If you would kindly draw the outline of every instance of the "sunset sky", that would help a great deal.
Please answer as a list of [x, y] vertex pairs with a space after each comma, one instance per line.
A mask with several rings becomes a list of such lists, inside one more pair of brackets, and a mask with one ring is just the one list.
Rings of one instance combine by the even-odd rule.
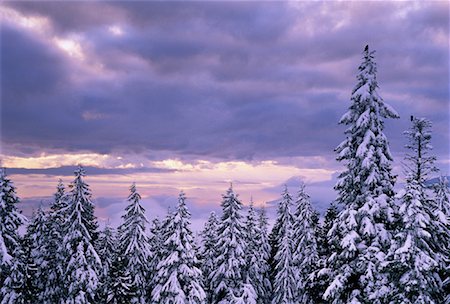
[[258, 207], [277, 199], [284, 183], [294, 192], [301, 178], [305, 181], [314, 205], [322, 212], [335, 197], [333, 187], [336, 176], [342, 168], [335, 160], [334, 148], [344, 139], [344, 127], [336, 124], [348, 106], [363, 48], [367, 44], [377, 52], [379, 94], [400, 113], [401, 119], [386, 122], [386, 131], [395, 160], [394, 169], [402, 180], [401, 161], [405, 151], [402, 132], [409, 127], [409, 115], [424, 116], [432, 120], [434, 133], [433, 142], [441, 173], [448, 176], [450, 163], [449, 150], [449, 1], [393, 2], [343, 1], [335, 2], [103, 2], [6, 1], [0, 4], [1, 40], [1, 160], [17, 188], [26, 210], [50, 199], [60, 177], [68, 185], [72, 180], [74, 166], [81, 163], [85, 166], [100, 220], [118, 221], [131, 183], [136, 182], [149, 217], [165, 214], [168, 205], [173, 206], [181, 188], [187, 193], [194, 222], [200, 223], [211, 210], [218, 210], [221, 197], [231, 182], [246, 205], [252, 196]]

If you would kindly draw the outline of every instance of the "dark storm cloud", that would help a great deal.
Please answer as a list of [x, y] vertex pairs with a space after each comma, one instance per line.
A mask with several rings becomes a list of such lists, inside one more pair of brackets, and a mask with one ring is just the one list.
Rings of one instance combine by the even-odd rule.
[[22, 101], [28, 99], [32, 99], [36, 96], [45, 96], [58, 90], [60, 86], [64, 83], [67, 72], [63, 59], [58, 53], [31, 35], [7, 24], [2, 24], [0, 30], [1, 36], [1, 85], [5, 100], [20, 106]]
[[[106, 71], [114, 73], [112, 79], [98, 79], [90, 75], [77, 75], [86, 80], [81, 84], [69, 81], [71, 63], [51, 46], [22, 30], [2, 27], [2, 39], [8, 38], [8, 44], [2, 46], [2, 74], [11, 75], [3, 84], [3, 141], [15, 147], [42, 149], [87, 150], [104, 153], [115, 151], [168, 151], [175, 154], [234, 159], [263, 159], [285, 156], [310, 155], [329, 155], [343, 137], [341, 128], [336, 126], [339, 117], [345, 112], [363, 47], [367, 43], [376, 48], [379, 67], [380, 94], [400, 112], [403, 119], [386, 124], [395, 151], [400, 151], [403, 145], [401, 131], [408, 127], [407, 118], [411, 112], [426, 115], [434, 121], [436, 129], [441, 130], [448, 125], [448, 20], [448, 4], [437, 2], [421, 4], [419, 10], [409, 3], [376, 2], [308, 3], [195, 2], [191, 3], [139, 2], [97, 2], [7, 2], [8, 6], [25, 14], [45, 16], [51, 20], [56, 35], [82, 34], [86, 43], [86, 55], [102, 63]], [[443, 156], [448, 154], [448, 131], [437, 134], [437, 152]], [[120, 26], [123, 31], [123, 36], [115, 36], [108, 32], [108, 26]], [[423, 113], [425, 103], [434, 103]]]

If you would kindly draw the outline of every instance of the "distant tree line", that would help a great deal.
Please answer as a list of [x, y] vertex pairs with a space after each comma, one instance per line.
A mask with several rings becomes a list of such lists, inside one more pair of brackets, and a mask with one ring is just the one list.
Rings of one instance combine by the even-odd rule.
[[[89, 185], [84, 180], [85, 172], [81, 165], [75, 172], [75, 178], [67, 190], [60, 180], [49, 210], [38, 209], [29, 222], [18, 210], [19, 199], [16, 194], [16, 189], [4, 170], [0, 170], [0, 304], [42, 303], [71, 304], [98, 303], [224, 304], [283, 303], [369, 303], [373, 304], [398, 303], [450, 303], [450, 195], [447, 180], [441, 176], [435, 184], [428, 183], [436, 170], [431, 144], [431, 122], [424, 118], [411, 118], [411, 128], [404, 133], [408, 141], [404, 162], [405, 184], [400, 191], [394, 191], [396, 179], [392, 172], [392, 158], [387, 139], [383, 132], [384, 118], [398, 118], [397, 113], [378, 96], [374, 54], [366, 46], [348, 112], [342, 116], [340, 123], [346, 126], [345, 139], [336, 149], [337, 158], [345, 167], [335, 187], [338, 195], [326, 212], [321, 222], [303, 183], [293, 198], [286, 187], [282, 193], [275, 222], [270, 232], [265, 209], [255, 210], [252, 201], [245, 215], [242, 209], [243, 205], [231, 186], [222, 197], [222, 213], [218, 217], [212, 212], [201, 234], [201, 240], [198, 244], [193, 235], [185, 193], [180, 193], [176, 210], [169, 211], [165, 219], [148, 222], [135, 184], [131, 185], [127, 206], [120, 225], [116, 230], [108, 225], [100, 232]], [[28, 227], [23, 238], [18, 231], [26, 222]]]

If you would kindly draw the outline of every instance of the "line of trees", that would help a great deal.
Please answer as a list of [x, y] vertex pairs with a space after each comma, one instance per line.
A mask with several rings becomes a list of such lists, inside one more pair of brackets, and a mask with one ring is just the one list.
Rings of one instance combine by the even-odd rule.
[[329, 207], [322, 222], [313, 207], [304, 184], [293, 198], [286, 187], [282, 193], [275, 222], [270, 232], [264, 209], [256, 211], [251, 201], [245, 215], [242, 203], [231, 185], [222, 198], [222, 215], [211, 213], [201, 234], [202, 238], [199, 244], [194, 240], [185, 193], [180, 193], [176, 210], [170, 211], [164, 219], [148, 222], [135, 184], [131, 186], [126, 209], [119, 227], [115, 229], [108, 225], [100, 233], [89, 186], [84, 179], [85, 173], [82, 167], [78, 168], [68, 190], [59, 182], [50, 210], [38, 209], [29, 223], [25, 235], [21, 238], [17, 229], [28, 221], [16, 208], [19, 202], [15, 188], [4, 170], [0, 170], [0, 304], [43, 303], [165, 303], [243, 303], [293, 303], [450, 303], [450, 194], [446, 178], [441, 177], [435, 185], [428, 183], [436, 169], [431, 151], [431, 122], [423, 118], [411, 118], [411, 128], [404, 133], [408, 140], [404, 164], [406, 183], [399, 192], [394, 190], [396, 179], [392, 172], [392, 158], [383, 128], [384, 119], [398, 117], [397, 113], [381, 99], [377, 92], [375, 55], [366, 46], [348, 111], [339, 121], [346, 126], [345, 139], [336, 149], [338, 161], [346, 165], [335, 187], [339, 197]]

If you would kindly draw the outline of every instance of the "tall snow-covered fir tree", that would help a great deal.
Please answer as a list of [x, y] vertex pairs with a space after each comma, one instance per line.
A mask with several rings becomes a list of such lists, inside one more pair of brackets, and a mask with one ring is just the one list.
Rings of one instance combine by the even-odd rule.
[[36, 212], [33, 211], [31, 218], [28, 222], [25, 234], [22, 240], [22, 246], [24, 257], [24, 262], [26, 265], [26, 274], [25, 287], [24, 285], [25, 291], [24, 299], [26, 303], [31, 303], [36, 299], [36, 295], [40, 293], [37, 284], [36, 275], [38, 268], [32, 256], [32, 253], [34, 240], [33, 240], [36, 228], [35, 224]]
[[147, 292], [149, 296], [149, 301], [151, 302], [153, 290], [157, 283], [157, 279], [158, 266], [166, 253], [164, 245], [167, 239], [170, 234], [169, 231], [171, 227], [173, 219], [174, 213], [169, 207], [166, 215], [161, 221], [157, 218], [154, 219], [150, 228], [150, 237], [149, 241], [152, 249], [150, 258], [149, 259], [149, 270], [148, 283], [149, 281]]
[[[332, 253], [338, 251], [340, 238], [337, 232], [332, 243], [328, 236], [336, 221], [338, 217], [339, 212], [336, 203], [332, 202], [325, 212], [323, 223], [319, 225], [318, 234], [318, 240], [319, 266], [319, 272], [314, 273], [315, 287], [315, 291], [322, 296], [331, 281], [330, 275], [332, 275], [328, 260]], [[320, 303], [324, 301], [316, 301]]]
[[268, 236], [268, 220], [265, 209], [261, 208], [259, 212], [258, 221], [258, 227], [259, 233], [257, 237], [257, 243], [260, 245], [257, 249], [258, 254], [259, 272], [260, 276], [258, 280], [260, 282], [256, 291], [258, 295], [258, 303], [270, 303], [272, 292], [272, 287], [270, 279], [270, 267], [269, 263], [270, 257], [270, 246]]
[[97, 297], [98, 297], [100, 303], [115, 304], [125, 304], [130, 303], [135, 294], [134, 289], [133, 280], [130, 269], [128, 269], [128, 257], [124, 254], [122, 244], [118, 244], [119, 238], [117, 235], [116, 231], [107, 224], [99, 237], [99, 255], [103, 263], [103, 267], [100, 277], [101, 284], [99, 288]]
[[271, 249], [271, 253], [269, 261], [269, 264], [271, 268], [271, 281], [274, 282], [275, 278], [275, 270], [277, 262], [276, 263], [275, 257], [278, 251], [278, 247], [283, 237], [285, 231], [285, 227], [287, 227], [287, 221], [290, 221], [291, 228], [293, 224], [293, 216], [292, 212], [286, 213], [283, 209], [287, 207], [291, 208], [293, 199], [292, 198], [288, 191], [287, 187], [286, 185], [282, 195], [282, 199], [278, 205], [277, 213], [277, 217], [273, 227], [269, 236], [269, 242]]
[[130, 303], [137, 303], [141, 304], [146, 302], [146, 292], [148, 265], [147, 265], [150, 253], [149, 242], [146, 232], [146, 225], [148, 222], [145, 215], [145, 210], [140, 202], [141, 197], [137, 191], [135, 184], [130, 187], [130, 194], [128, 198], [129, 205], [125, 208], [125, 214], [122, 216], [123, 222], [118, 228], [120, 249], [118, 255], [121, 255], [125, 260], [125, 266], [130, 273], [132, 281], [132, 291], [133, 295], [130, 299]]
[[21, 303], [24, 301], [23, 288], [26, 284], [26, 261], [24, 261], [24, 254], [21, 242], [21, 238], [18, 231], [21, 226], [27, 222], [27, 220], [18, 209], [19, 199], [16, 193], [16, 189], [11, 181], [6, 174], [5, 169], [0, 168], [0, 287], [1, 285], [0, 293], [1, 303]]
[[29, 255], [28, 276], [31, 281], [29, 285], [33, 293], [26, 297], [43, 303], [48, 302], [45, 296], [46, 283], [48, 279], [47, 275], [48, 273], [48, 262], [47, 257], [49, 254], [47, 245], [50, 240], [48, 232], [48, 219], [41, 205], [33, 216], [31, 221], [27, 228], [27, 231], [25, 235], [29, 248]]
[[26, 300], [27, 289], [26, 291], [27, 283], [27, 268], [24, 252], [22, 246], [17, 246], [12, 253], [13, 255], [8, 272], [2, 286], [0, 290], [0, 304], [23, 304], [27, 303]]
[[206, 295], [203, 289], [202, 274], [200, 270], [197, 266], [196, 250], [192, 232], [190, 228], [190, 214], [187, 208], [185, 194], [181, 192], [178, 199], [178, 205], [166, 230], [167, 235], [164, 236], [165, 241], [163, 245], [162, 258], [157, 267], [157, 273], [155, 279], [156, 286], [153, 288], [152, 297], [152, 303], [178, 303], [199, 304], [205, 302]]
[[273, 284], [272, 304], [282, 303], [289, 304], [297, 303], [296, 298], [296, 292], [297, 286], [293, 255], [294, 246], [293, 231], [293, 226], [294, 222], [292, 212], [291, 213], [292, 198], [288, 191], [287, 186], [286, 185], [282, 195], [282, 199], [279, 204], [277, 220], [274, 229], [277, 228], [277, 238], [275, 238], [277, 250], [274, 259], [274, 266], [275, 264], [273, 275], [274, 279]]
[[42, 297], [44, 302], [53, 303], [60, 303], [64, 297], [63, 293], [65, 288], [65, 285], [63, 281], [65, 269], [65, 264], [66, 258], [64, 248], [60, 245], [63, 243], [65, 232], [65, 224], [68, 206], [68, 197], [65, 192], [65, 188], [63, 182], [59, 180], [53, 201], [50, 206], [50, 211], [47, 217], [47, 240], [45, 246], [44, 258], [47, 264], [45, 276], [46, 278], [45, 285]]
[[253, 204], [253, 199], [250, 203], [245, 222], [246, 246], [246, 262], [248, 267], [247, 271], [248, 279], [248, 283], [251, 284], [256, 293], [256, 303], [264, 303], [264, 299], [267, 298], [265, 277], [263, 276], [264, 272], [263, 266], [264, 260], [262, 258], [260, 250], [262, 245], [261, 240], [261, 232], [256, 213]]
[[305, 185], [302, 183], [298, 192], [297, 199], [295, 203], [296, 209], [294, 218], [293, 233], [294, 246], [293, 251], [293, 263], [295, 270], [297, 289], [296, 300], [301, 303], [316, 303], [320, 301], [321, 295], [317, 293], [318, 289], [314, 286], [318, 284], [317, 279], [313, 278], [313, 274], [317, 273], [319, 259], [317, 239], [317, 232], [316, 213], [311, 204], [309, 195], [305, 191]]
[[215, 212], [211, 212], [209, 217], [207, 221], [201, 234], [202, 235], [201, 258], [201, 268], [203, 276], [203, 284], [206, 294], [207, 298], [207, 302], [210, 303], [212, 299], [213, 293], [211, 289], [209, 276], [215, 267], [214, 263], [217, 255], [217, 251], [216, 246], [218, 239], [217, 231], [219, 223]]
[[[106, 302], [102, 302], [100, 303], [115, 304], [130, 304], [130, 298], [132, 298], [134, 294], [131, 275], [129, 270], [126, 267], [126, 262], [125, 258], [121, 256], [116, 254], [114, 259], [112, 262], [109, 273], [109, 276], [105, 283], [106, 295]], [[104, 296], [101, 292], [100, 297]]]
[[[440, 176], [439, 180], [434, 189], [435, 193], [435, 201], [437, 209], [436, 212], [437, 212], [436, 216], [443, 223], [444, 231], [444, 236], [447, 236], [441, 240], [445, 246], [444, 248], [448, 251], [450, 250], [450, 191], [448, 179], [447, 177]], [[445, 304], [450, 304], [450, 253], [444, 254], [444, 258], [443, 263], [444, 267], [441, 271], [441, 275], [444, 285], [444, 294], [447, 295], [445, 300]]]
[[337, 201], [343, 208], [339, 215], [339, 219], [331, 232], [331, 241], [340, 242], [340, 250], [330, 257], [332, 273], [332, 281], [323, 295], [325, 300], [335, 303], [364, 303], [368, 301], [375, 303], [382, 303], [384, 294], [388, 291], [379, 287], [378, 282], [384, 281], [384, 275], [380, 271], [380, 264], [383, 260], [389, 247], [394, 217], [395, 206], [393, 202], [395, 177], [392, 173], [392, 158], [389, 148], [387, 139], [383, 132], [385, 118], [397, 118], [398, 114], [382, 100], [378, 93], [377, 70], [373, 52], [366, 46], [363, 53], [363, 61], [359, 68], [356, 85], [352, 92], [351, 103], [348, 111], [340, 118], [340, 123], [348, 126], [345, 132], [346, 138], [336, 149], [338, 155], [337, 160], [342, 162], [346, 167], [345, 171], [340, 174], [335, 188], [338, 192]]
[[[102, 279], [100, 289], [97, 294], [100, 303], [115, 304], [129, 304], [135, 293], [134, 292], [133, 279], [130, 271], [127, 267], [127, 257], [121, 253], [120, 243], [119, 246], [115, 246], [112, 252], [112, 258], [107, 277]], [[104, 254], [109, 255], [111, 254], [105, 251]], [[115, 237], [116, 241], [118, 240], [117, 234]], [[105, 244], [110, 242], [105, 240]], [[102, 240], [102, 236], [100, 236], [100, 240]], [[107, 236], [108, 232], [104, 234]], [[102, 275], [106, 273], [104, 271]]]
[[99, 277], [102, 265], [99, 257], [93, 245], [98, 233], [97, 230], [98, 225], [94, 213], [94, 206], [91, 197], [91, 192], [88, 185], [84, 182], [85, 170], [80, 166], [74, 171], [75, 179], [71, 186], [71, 190], [67, 212], [68, 217], [65, 223], [65, 234], [63, 242], [67, 260], [64, 278], [64, 282], [66, 286], [64, 303], [73, 304], [96, 303], [95, 298], [99, 282]]
[[242, 204], [238, 197], [230, 186], [223, 198], [221, 204], [223, 212], [218, 229], [217, 254], [214, 264], [215, 268], [210, 275], [211, 284], [213, 291], [213, 299], [212, 303], [235, 303], [237, 298], [240, 298], [244, 292], [247, 281], [245, 249], [245, 229], [241, 214]]
[[328, 234], [333, 226], [338, 217], [339, 212], [336, 203], [332, 202], [330, 206], [327, 209], [325, 213], [323, 223], [320, 225], [318, 235], [318, 247], [320, 258], [324, 257], [327, 259], [331, 254], [334, 251], [333, 244], [328, 242]]
[[147, 276], [147, 280], [148, 284], [147, 293], [151, 297], [152, 288], [155, 284], [154, 281], [154, 277], [156, 273], [157, 266], [159, 263], [162, 252], [163, 236], [162, 229], [162, 222], [156, 217], [151, 223], [149, 231], [149, 245], [151, 250], [148, 262], [148, 268], [149, 270]]
[[406, 146], [409, 151], [405, 157], [406, 185], [404, 190], [397, 195], [401, 202], [399, 210], [399, 216], [401, 224], [393, 240], [386, 264], [391, 273], [393, 285], [389, 299], [393, 303], [441, 303], [443, 299], [442, 282], [438, 274], [444, 259], [439, 237], [445, 233], [443, 223], [436, 216], [435, 203], [426, 188], [425, 182], [429, 179], [429, 174], [435, 170], [434, 162], [436, 157], [430, 155], [431, 123], [425, 118], [413, 118], [411, 130], [405, 132], [409, 141]]
[[104, 228], [99, 235], [98, 242], [98, 253], [100, 258], [102, 262], [102, 267], [99, 278], [100, 284], [97, 293], [97, 299], [102, 303], [107, 303], [108, 296], [111, 277], [111, 268], [114, 261], [117, 243], [117, 239], [115, 233], [115, 229], [112, 228], [108, 222]]

